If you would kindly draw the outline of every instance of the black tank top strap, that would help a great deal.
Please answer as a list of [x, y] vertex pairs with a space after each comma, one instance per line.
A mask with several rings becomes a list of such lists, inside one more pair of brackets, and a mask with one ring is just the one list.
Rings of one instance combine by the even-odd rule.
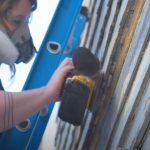
[[4, 90], [1, 80], [0, 81], [0, 90]]
[[[0, 81], [0, 90], [4, 90], [1, 80]], [[0, 140], [2, 136], [2, 133], [0, 133]]]

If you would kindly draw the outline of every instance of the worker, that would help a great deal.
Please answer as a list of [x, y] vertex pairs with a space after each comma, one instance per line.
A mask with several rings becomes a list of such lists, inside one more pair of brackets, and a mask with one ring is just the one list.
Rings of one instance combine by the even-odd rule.
[[[43, 108], [46, 105], [53, 100], [58, 101], [60, 96], [60, 92], [65, 78], [68, 73], [74, 68], [71, 58], [65, 58], [55, 71], [50, 79], [46, 85], [42, 87], [35, 89], [27, 90], [19, 92], [9, 92], [4, 90], [0, 84], [0, 131], [1, 133], [15, 126]], [[35, 48], [30, 34], [30, 39], [29, 34], [25, 32], [22, 36], [24, 42], [19, 44], [15, 37], [16, 37], [18, 33], [24, 30], [28, 31], [28, 24], [31, 14], [37, 7], [37, 0], [0, 0], [0, 64], [4, 63], [10, 66], [11, 71], [15, 76], [15, 63], [25, 62], [24, 63], [29, 62], [35, 53]]]

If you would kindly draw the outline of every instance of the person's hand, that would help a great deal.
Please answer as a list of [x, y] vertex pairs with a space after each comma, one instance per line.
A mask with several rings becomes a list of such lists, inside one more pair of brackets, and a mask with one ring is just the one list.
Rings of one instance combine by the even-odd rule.
[[65, 58], [58, 67], [55, 71], [53, 75], [50, 80], [46, 86], [46, 92], [51, 92], [49, 93], [53, 100], [58, 100], [60, 96], [60, 94], [65, 78], [69, 72], [73, 69], [74, 69], [74, 64], [73, 66], [72, 59], [70, 58]]

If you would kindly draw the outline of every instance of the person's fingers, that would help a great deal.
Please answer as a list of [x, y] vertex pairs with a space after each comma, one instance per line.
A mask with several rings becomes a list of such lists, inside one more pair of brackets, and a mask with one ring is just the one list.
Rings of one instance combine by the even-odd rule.
[[68, 66], [70, 65], [66, 66], [63, 70], [63, 74], [62, 72], [63, 76], [63, 78], [67, 76], [66, 75], [70, 72], [72, 72], [70, 71], [74, 69], [74, 67], [72, 66]]
[[74, 69], [74, 65], [72, 64], [72, 60], [71, 58], [67, 58], [62, 61], [62, 62], [55, 71], [53, 75], [49, 81], [47, 85], [47, 89], [50, 90], [53, 96], [52, 96], [55, 100], [59, 99], [60, 93], [61, 90], [64, 82], [65, 78], [69, 72], [73, 69]]
[[73, 69], [74, 69], [74, 64], [73, 66], [72, 59], [71, 58], [67, 58], [63, 60], [63, 61], [58, 67], [55, 72], [57, 75], [58, 72], [62, 75], [64, 76], [65, 75], [70, 71]]
[[65, 66], [68, 65], [73, 65], [72, 58], [65, 58], [61, 63], [59, 66], [60, 68]]

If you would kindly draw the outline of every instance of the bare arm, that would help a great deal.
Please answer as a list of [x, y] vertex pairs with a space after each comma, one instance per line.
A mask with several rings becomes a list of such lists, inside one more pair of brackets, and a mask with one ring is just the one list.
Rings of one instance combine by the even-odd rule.
[[8, 92], [0, 91], [0, 132], [1, 132], [10, 128], [19, 123], [38, 111], [42, 108], [52, 100], [58, 100], [59, 98], [60, 91], [62, 87], [63, 82], [66, 75], [72, 68], [73, 70], [72, 60], [70, 59], [65, 59], [59, 66], [54, 73], [52, 77], [46, 86], [37, 89], [31, 90], [29, 90], [21, 92]]

